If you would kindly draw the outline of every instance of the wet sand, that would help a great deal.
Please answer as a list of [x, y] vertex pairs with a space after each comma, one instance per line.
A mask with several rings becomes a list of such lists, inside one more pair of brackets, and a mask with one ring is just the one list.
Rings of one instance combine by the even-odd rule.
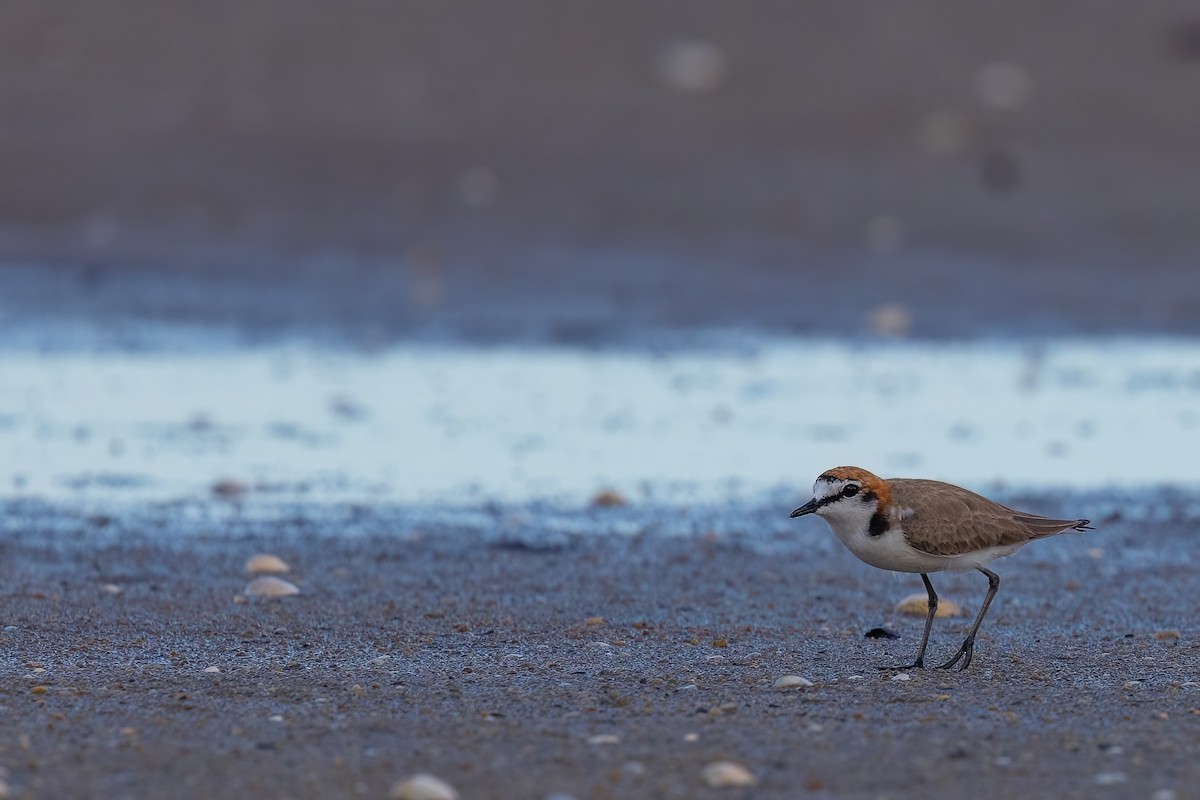
[[[1194, 598], [1180, 587], [1195, 576], [1200, 505], [1193, 495], [1165, 492], [1121, 499], [1110, 493], [1017, 499], [1032, 510], [1104, 514], [1097, 532], [1039, 543], [996, 565], [1003, 581], [969, 672], [911, 671], [908, 682], [876, 667], [910, 659], [922, 621], [893, 612], [897, 600], [920, 589], [919, 579], [873, 572], [842, 551], [821, 523], [798, 524], [777, 507], [711, 509], [725, 533], [710, 533], [702, 513], [639, 507], [555, 511], [539, 508], [474, 509], [455, 522], [419, 509], [316, 506], [233, 508], [221, 502], [139, 508], [102, 516], [31, 502], [6, 504], [0, 550], [1, 766], [13, 797], [385, 796], [392, 781], [416, 771], [432, 771], [472, 798], [756, 797], [1189, 797], [1200, 777], [1200, 696]], [[243, 560], [262, 550], [290, 561], [297, 597], [244, 600]], [[718, 758], [741, 762], [760, 779], [753, 789], [707, 789], [699, 772]], [[983, 579], [972, 574], [934, 577], [941, 594], [973, 611], [983, 594]], [[957, 647], [966, 619], [938, 620], [930, 653], [936, 660]], [[771, 684], [784, 673], [813, 680], [811, 688], [777, 692]], [[863, 638], [876, 625], [898, 632], [896, 640]]]

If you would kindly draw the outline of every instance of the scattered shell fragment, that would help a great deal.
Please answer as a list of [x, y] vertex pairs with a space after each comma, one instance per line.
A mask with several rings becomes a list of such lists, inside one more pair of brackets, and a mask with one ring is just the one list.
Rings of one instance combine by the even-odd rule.
[[209, 666], [202, 671], [208, 673], [220, 673], [221, 671], [219, 667], [215, 666]]
[[1112, 772], [1103, 772], [1096, 774], [1094, 780], [1099, 785], [1113, 785], [1125, 782], [1127, 778], [1126, 774], [1118, 771]]
[[900, 337], [906, 336], [910, 332], [912, 325], [912, 316], [907, 308], [897, 304], [886, 304], [875, 309], [870, 316], [871, 328], [877, 333], [885, 336]]
[[587, 742], [592, 745], [599, 745], [616, 744], [620, 742], [620, 737], [612, 734], [601, 734], [588, 737]]
[[289, 565], [277, 556], [270, 554], [261, 553], [251, 556], [245, 563], [245, 572], [249, 574], [276, 573], [286, 573], [290, 571]]
[[215, 482], [210, 489], [217, 498], [229, 501], [234, 501], [239, 500], [249, 491], [249, 487], [244, 483], [231, 479], [223, 479]]
[[667, 88], [684, 93], [704, 93], [718, 89], [725, 80], [728, 67], [726, 55], [721, 48], [710, 42], [697, 39], [687, 39], [673, 42], [662, 48], [658, 60], [659, 78]]
[[[924, 593], [918, 593], [907, 596], [895, 605], [895, 612], [916, 616], [925, 617], [928, 612], [928, 596]], [[939, 599], [938, 607], [935, 616], [937, 618], [962, 616], [964, 612], [961, 606], [949, 600]]]
[[263, 576], [251, 580], [245, 588], [244, 594], [248, 596], [280, 597], [300, 594], [299, 588], [286, 580], [271, 576]]
[[911, 676], [907, 673], [902, 672], [895, 675], [890, 679], [893, 681], [897, 681], [904, 682], [911, 681]]
[[779, 690], [808, 687], [813, 686], [813, 682], [799, 675], [788, 674], [780, 677], [773, 683], [773, 688]]
[[596, 494], [592, 502], [593, 507], [600, 508], [609, 508], [622, 506], [626, 504], [625, 498], [617, 491], [610, 489], [605, 489]]
[[390, 800], [458, 800], [459, 794], [450, 784], [435, 776], [424, 773], [419, 773], [403, 781], [399, 781], [392, 786], [389, 794]]
[[743, 766], [734, 762], [726, 761], [718, 761], [710, 764], [703, 769], [701, 775], [704, 782], [711, 788], [720, 788], [754, 786], [758, 781], [753, 773]]
[[698, 733], [691, 732], [693, 733], [688, 733], [683, 736], [683, 740], [686, 742], [694, 742], [699, 741], [700, 737]]
[[102, 584], [102, 590], [107, 593], [114, 596], [120, 595], [124, 590], [121, 586], [111, 583]]
[[1156, 640], [1174, 640], [1180, 638], [1180, 632], [1175, 629], [1170, 629], [1168, 630], [1161, 630], [1154, 633], [1153, 636]]

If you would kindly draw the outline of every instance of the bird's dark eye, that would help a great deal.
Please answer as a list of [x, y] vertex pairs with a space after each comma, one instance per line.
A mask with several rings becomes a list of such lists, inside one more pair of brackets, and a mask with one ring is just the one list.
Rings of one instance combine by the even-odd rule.
[[851, 484], [845, 486], [842, 491], [842, 495], [847, 498], [855, 496], [859, 491], [859, 486]]

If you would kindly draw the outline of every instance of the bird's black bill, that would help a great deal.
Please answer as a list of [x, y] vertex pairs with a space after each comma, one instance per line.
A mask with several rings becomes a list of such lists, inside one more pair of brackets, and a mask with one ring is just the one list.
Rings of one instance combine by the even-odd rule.
[[802, 506], [796, 509], [790, 514], [790, 518], [794, 518], [815, 512], [819, 506], [816, 497]]

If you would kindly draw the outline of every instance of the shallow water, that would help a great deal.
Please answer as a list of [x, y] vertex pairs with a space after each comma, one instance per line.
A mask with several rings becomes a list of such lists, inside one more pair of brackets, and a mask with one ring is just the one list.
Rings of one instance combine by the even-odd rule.
[[867, 345], [811, 340], [774, 340], [717, 349], [663, 354], [554, 348], [446, 348], [406, 345], [371, 354], [299, 344], [141, 352], [40, 352], [18, 348], [0, 352], [0, 490], [4, 497], [39, 497], [97, 502], [202, 497], [222, 480], [244, 485], [249, 498], [468, 504], [541, 500], [583, 503], [603, 488], [650, 500], [746, 498], [792, 486], [799, 499], [823, 469], [850, 462], [883, 473], [948, 478], [980, 489], [1162, 485], [1200, 486], [1200, 465], [1189, 442], [1200, 436], [1200, 341], [1131, 339], [959, 344], [901, 343]]

